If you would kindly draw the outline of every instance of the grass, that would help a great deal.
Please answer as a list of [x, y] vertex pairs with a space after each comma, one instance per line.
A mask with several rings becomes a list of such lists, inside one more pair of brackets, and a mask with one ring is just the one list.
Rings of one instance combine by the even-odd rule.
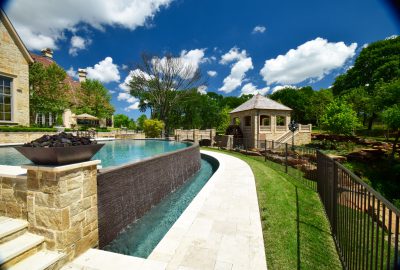
[[234, 156], [243, 160], [249, 164], [252, 169], [255, 176], [265, 247], [268, 269], [326, 269], [333, 270], [342, 268], [334, 243], [330, 230], [329, 224], [324, 212], [323, 207], [316, 192], [300, 181], [296, 180], [282, 172], [276, 171], [260, 158], [247, 156], [237, 153], [217, 150], [209, 148], [202, 149], [222, 152]]

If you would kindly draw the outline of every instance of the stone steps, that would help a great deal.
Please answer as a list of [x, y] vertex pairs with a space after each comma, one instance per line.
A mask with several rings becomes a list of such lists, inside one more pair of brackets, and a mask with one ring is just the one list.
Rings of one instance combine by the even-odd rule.
[[28, 226], [28, 222], [23, 220], [14, 219], [0, 216], [0, 244], [4, 243], [25, 233]]
[[17, 270], [28, 269], [37, 270], [54, 269], [59, 268], [57, 263], [64, 257], [64, 253], [49, 251], [44, 249], [44, 237], [27, 232], [28, 222], [21, 220], [10, 218], [0, 216], [0, 269], [10, 269]]
[[[30, 233], [26, 233], [20, 236], [19, 236], [14, 239], [0, 245], [0, 265], [2, 266], [7, 265], [6, 269], [12, 265], [18, 262], [26, 257], [26, 255], [30, 254], [32, 250], [37, 249], [44, 241], [44, 237], [35, 235]], [[35, 251], [31, 253], [36, 253]]]
[[64, 257], [64, 254], [62, 253], [51, 251], [46, 250], [42, 250], [35, 254], [20, 262], [6, 270], [24, 270], [28, 269], [33, 270], [43, 270], [48, 269], [53, 266], [60, 260]]

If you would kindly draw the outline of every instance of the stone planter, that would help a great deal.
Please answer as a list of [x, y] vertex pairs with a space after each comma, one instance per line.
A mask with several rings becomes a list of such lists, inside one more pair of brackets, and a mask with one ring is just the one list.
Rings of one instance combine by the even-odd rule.
[[90, 145], [69, 146], [65, 147], [50, 147], [46, 148], [40, 147], [23, 147], [25, 146], [13, 147], [23, 155], [34, 163], [40, 165], [61, 165], [80, 162], [87, 161], [91, 159], [105, 144], [92, 144]]

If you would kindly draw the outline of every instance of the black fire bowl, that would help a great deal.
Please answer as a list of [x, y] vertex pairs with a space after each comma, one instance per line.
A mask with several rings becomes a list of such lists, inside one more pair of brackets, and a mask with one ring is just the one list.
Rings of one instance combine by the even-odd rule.
[[105, 144], [92, 144], [90, 145], [84, 145], [61, 147], [50, 147], [46, 148], [40, 147], [23, 147], [25, 146], [13, 147], [23, 155], [30, 160], [35, 164], [42, 165], [62, 165], [81, 162], [87, 161], [91, 159]]

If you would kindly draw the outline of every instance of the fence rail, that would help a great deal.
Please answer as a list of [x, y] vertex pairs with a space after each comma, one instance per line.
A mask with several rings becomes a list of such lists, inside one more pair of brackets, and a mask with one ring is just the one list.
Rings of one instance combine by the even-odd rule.
[[[335, 242], [343, 265], [345, 269], [400, 269], [399, 243], [400, 217], [400, 211], [386, 199], [341, 164], [316, 149], [273, 141], [259, 140], [252, 144], [248, 139], [240, 138], [233, 138], [232, 149], [247, 155], [252, 155], [270, 163], [273, 167], [286, 173], [301, 181], [313, 190], [317, 191], [324, 206], [327, 217], [330, 223]], [[219, 147], [226, 147], [227, 141], [217, 137], [216, 142]]]

